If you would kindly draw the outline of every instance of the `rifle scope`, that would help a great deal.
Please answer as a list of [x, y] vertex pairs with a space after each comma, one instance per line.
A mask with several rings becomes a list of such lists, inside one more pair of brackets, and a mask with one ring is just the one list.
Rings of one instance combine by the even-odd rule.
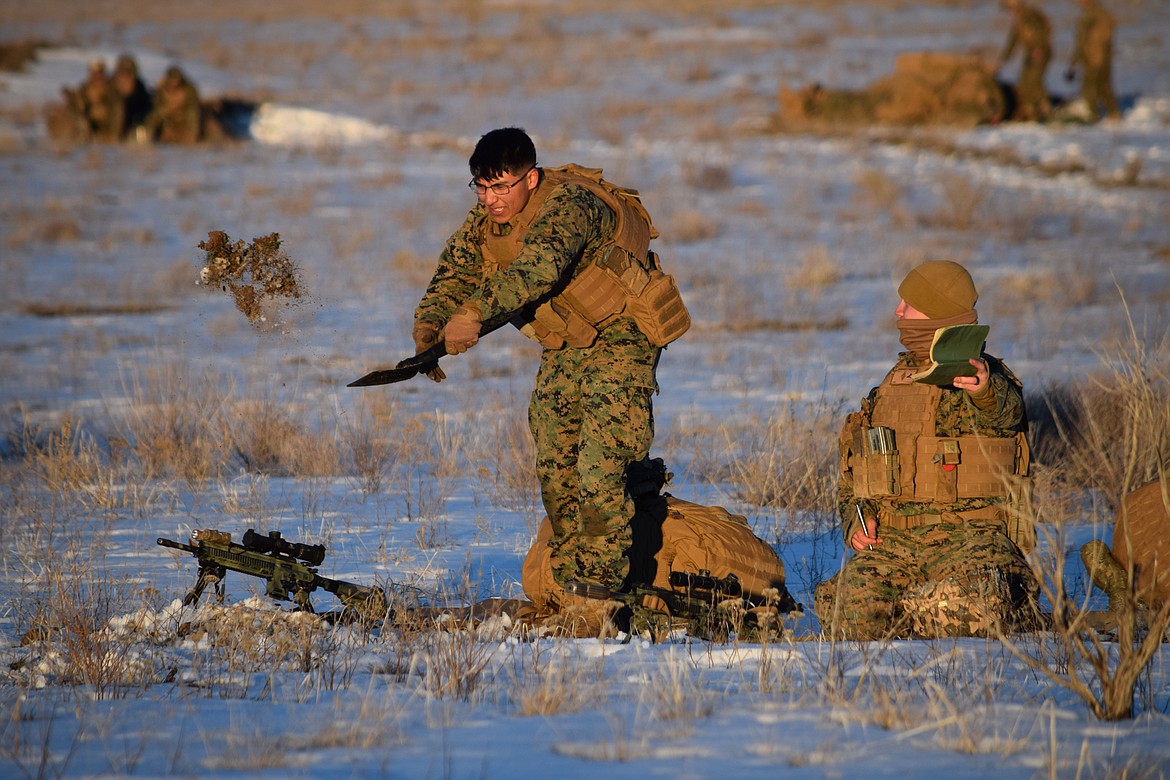
[[318, 566], [323, 562], [326, 552], [325, 546], [320, 544], [312, 545], [287, 541], [283, 539], [279, 531], [270, 531], [267, 536], [263, 536], [249, 528], [242, 538], [242, 546], [251, 551], [269, 554], [277, 554], [287, 556], [303, 562], [310, 566]]

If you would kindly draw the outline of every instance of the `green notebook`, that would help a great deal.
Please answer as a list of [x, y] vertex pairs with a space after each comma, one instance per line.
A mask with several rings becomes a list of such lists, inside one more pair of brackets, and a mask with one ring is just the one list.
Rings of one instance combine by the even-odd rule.
[[950, 385], [957, 376], [974, 376], [977, 368], [968, 361], [981, 355], [990, 327], [982, 324], [959, 324], [936, 329], [930, 351], [931, 364], [923, 370], [910, 376], [915, 381], [942, 386]]

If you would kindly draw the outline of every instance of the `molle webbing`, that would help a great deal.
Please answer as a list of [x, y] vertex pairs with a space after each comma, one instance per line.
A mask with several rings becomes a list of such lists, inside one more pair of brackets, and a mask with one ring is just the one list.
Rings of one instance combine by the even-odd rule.
[[[890, 372], [877, 389], [876, 398], [868, 418], [862, 414], [851, 417], [841, 443], [844, 449], [842, 467], [853, 472], [854, 492], [858, 498], [891, 499], [900, 502], [927, 502], [948, 503], [967, 498], [1009, 498], [1015, 489], [1016, 475], [1027, 475], [1029, 457], [1025, 438], [1021, 434], [1006, 438], [975, 435], [940, 437], [935, 435], [935, 421], [941, 388], [909, 380], [912, 368], [896, 368]], [[872, 452], [868, 444], [868, 428], [881, 426], [894, 429], [896, 450], [893, 454]]]
[[523, 212], [514, 217], [508, 235], [496, 235], [493, 225], [485, 225], [483, 251], [486, 277], [510, 266], [519, 253], [532, 225], [542, 212], [545, 201], [558, 186], [571, 184], [586, 188], [608, 206], [616, 217], [613, 238], [603, 257], [583, 257], [570, 282], [555, 296], [538, 307], [521, 330], [547, 348], [590, 346], [596, 338], [598, 328], [623, 314], [628, 300], [641, 294], [651, 280], [649, 242], [658, 235], [635, 190], [618, 187], [602, 180], [602, 170], [572, 165], [542, 169], [542, 183], [533, 193]]

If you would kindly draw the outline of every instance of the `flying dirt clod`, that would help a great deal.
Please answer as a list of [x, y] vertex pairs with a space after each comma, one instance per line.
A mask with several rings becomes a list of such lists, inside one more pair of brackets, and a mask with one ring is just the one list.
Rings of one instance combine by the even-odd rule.
[[251, 324], [258, 327], [266, 321], [264, 302], [282, 298], [289, 304], [306, 296], [305, 286], [300, 279], [300, 269], [281, 247], [280, 234], [275, 232], [266, 236], [254, 238], [250, 244], [240, 240], [233, 242], [225, 231], [209, 231], [207, 240], [199, 242], [198, 248], [206, 252], [206, 264], [200, 271], [199, 284], [219, 287], [233, 298], [236, 308], [246, 316]]

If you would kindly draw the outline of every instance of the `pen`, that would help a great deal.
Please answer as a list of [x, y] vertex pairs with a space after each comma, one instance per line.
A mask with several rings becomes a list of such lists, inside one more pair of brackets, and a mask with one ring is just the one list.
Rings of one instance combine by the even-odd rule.
[[[867, 537], [870, 535], [866, 521], [860, 503], [856, 503], [855, 506], [861, 525], [863, 531]], [[867, 549], [872, 550], [872, 544], [867, 545]]]

